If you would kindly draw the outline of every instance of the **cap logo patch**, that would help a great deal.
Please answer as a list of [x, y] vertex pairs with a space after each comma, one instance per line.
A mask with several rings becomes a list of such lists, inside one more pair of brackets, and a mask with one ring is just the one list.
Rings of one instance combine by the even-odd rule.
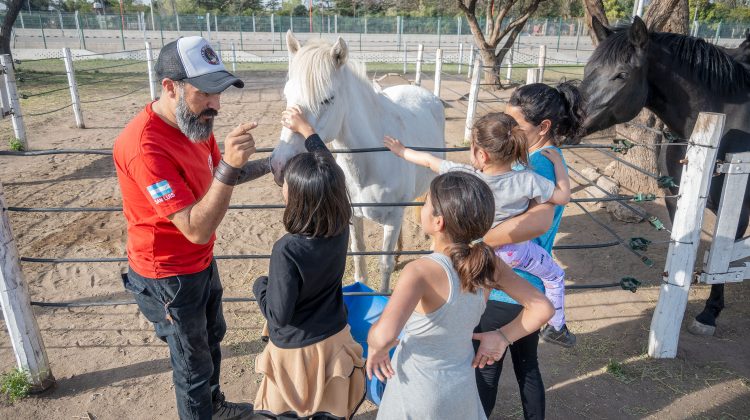
[[201, 49], [201, 54], [206, 62], [212, 65], [220, 65], [220, 60], [218, 56], [214, 51], [209, 45], [204, 45]]

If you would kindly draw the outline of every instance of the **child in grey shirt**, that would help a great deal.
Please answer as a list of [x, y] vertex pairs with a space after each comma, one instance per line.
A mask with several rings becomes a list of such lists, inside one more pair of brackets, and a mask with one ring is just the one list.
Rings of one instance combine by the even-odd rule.
[[[462, 171], [472, 173], [485, 181], [492, 191], [495, 204], [495, 214], [492, 228], [508, 219], [523, 213], [528, 209], [531, 200], [541, 203], [548, 202], [557, 205], [566, 205], [570, 199], [570, 187], [569, 178], [559, 153], [546, 149], [541, 151], [554, 165], [557, 185], [530, 169], [512, 170], [515, 164], [529, 165], [526, 138], [513, 118], [503, 113], [490, 113], [481, 118], [474, 124], [470, 151], [471, 165], [461, 164], [438, 158], [429, 153], [416, 151], [405, 147], [398, 140], [385, 136], [384, 145], [395, 154], [413, 163], [427, 167], [440, 174], [452, 171]], [[497, 247], [495, 254], [511, 267], [525, 271], [541, 279], [545, 287], [545, 294], [555, 308], [555, 314], [548, 323], [558, 331], [565, 325], [564, 306], [564, 271], [553, 259], [547, 251], [532, 241], [521, 242]]]

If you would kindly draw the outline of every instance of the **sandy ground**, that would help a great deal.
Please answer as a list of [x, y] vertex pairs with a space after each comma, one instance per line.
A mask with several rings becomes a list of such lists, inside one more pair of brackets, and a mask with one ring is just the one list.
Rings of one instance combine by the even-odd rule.
[[[750, 304], [750, 284], [728, 285], [726, 306], [715, 338], [695, 337], [683, 331], [676, 360], [652, 360], [645, 355], [650, 324], [667, 246], [657, 243], [646, 253], [656, 264], [650, 269], [623, 247], [555, 251], [555, 257], [567, 271], [569, 285], [608, 283], [630, 275], [645, 282], [636, 294], [616, 289], [569, 291], [567, 312], [570, 328], [578, 334], [578, 346], [569, 350], [540, 343], [540, 361], [547, 392], [548, 418], [750, 418]], [[0, 418], [46, 418], [149, 419], [176, 417], [167, 347], [155, 337], [151, 326], [133, 305], [82, 309], [35, 308], [57, 387], [11, 405], [0, 398]], [[0, 175], [8, 205], [35, 207], [76, 206], [119, 206], [120, 195], [111, 159], [107, 156], [63, 155], [35, 157], [0, 157]], [[102, 257], [125, 256], [125, 220], [120, 212], [104, 213], [11, 213], [11, 222], [22, 257]], [[26, 120], [30, 143], [33, 149], [64, 148], [109, 149], [120, 130], [147, 102], [146, 92], [114, 101], [85, 105], [86, 130], [74, 129], [69, 110]], [[126, 268], [124, 263], [76, 264], [23, 264], [32, 300], [80, 302], [128, 298], [118, 275]], [[229, 399], [252, 401], [261, 377], [254, 373], [254, 356], [264, 347], [259, 337], [262, 318], [253, 303], [227, 303], [224, 308], [229, 330], [223, 344], [222, 386]], [[255, 120], [261, 124], [254, 132], [260, 147], [273, 146], [279, 134], [278, 117], [284, 105], [280, 95], [285, 73], [258, 72], [243, 75], [249, 86], [243, 90], [231, 90], [225, 95], [215, 134], [221, 140], [237, 122]], [[217, 232], [216, 254], [266, 253], [282, 232], [281, 211], [230, 211]], [[613, 238], [573, 203], [567, 209], [556, 244], [609, 242]], [[219, 265], [226, 297], [249, 297], [251, 281], [268, 270], [266, 260], [221, 261]], [[466, 107], [455, 98], [468, 91], [467, 83], [447, 80], [443, 93], [448, 99], [446, 137], [449, 145], [461, 145]], [[280, 203], [280, 190], [269, 177], [237, 188], [231, 203]], [[517, 388], [508, 362], [493, 418], [522, 418]], [[663, 242], [669, 237], [645, 224], [623, 224], [593, 205], [584, 206], [625, 239], [640, 236]], [[609, 163], [600, 153], [566, 151], [566, 160], [575, 168]], [[412, 218], [406, 218], [404, 237], [404, 249], [426, 249], [428, 244]], [[5, 328], [0, 331], [0, 371], [8, 371], [16, 365]], [[686, 317], [687, 321], [699, 311], [709, 291], [705, 285], [692, 287]], [[367, 249], [377, 249], [382, 235], [374, 225], [367, 225]], [[504, 106], [486, 94], [478, 113]], [[644, 208], [667, 221], [662, 202], [645, 204]], [[358, 418], [375, 418], [376, 407], [365, 404]], [[368, 259], [371, 278], [378, 278], [375, 258]], [[2, 122], [2, 132], [9, 133], [7, 120]]]

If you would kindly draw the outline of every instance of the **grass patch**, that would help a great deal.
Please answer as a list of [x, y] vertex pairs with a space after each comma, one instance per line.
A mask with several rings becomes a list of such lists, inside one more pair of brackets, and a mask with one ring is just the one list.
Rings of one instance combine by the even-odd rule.
[[22, 399], [28, 396], [32, 386], [27, 371], [17, 368], [0, 376], [0, 393], [5, 394], [11, 404], [18, 400]]
[[606, 366], [606, 372], [614, 376], [619, 381], [627, 384], [632, 382], [636, 379], [626, 371], [625, 366], [621, 363], [615, 360], [610, 359]]
[[24, 149], [23, 145], [19, 139], [15, 138], [10, 138], [9, 143], [10, 150], [15, 151], [23, 151]]

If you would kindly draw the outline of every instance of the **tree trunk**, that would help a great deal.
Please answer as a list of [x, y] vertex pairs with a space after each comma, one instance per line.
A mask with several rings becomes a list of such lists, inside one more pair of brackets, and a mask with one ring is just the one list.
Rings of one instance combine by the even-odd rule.
[[0, 30], [0, 54], [11, 54], [11, 48], [10, 46], [12, 34], [12, 28], [22, 7], [25, 0], [9, 0], [7, 3], [7, 8]]
[[[688, 29], [688, 0], [654, 0], [645, 14], [645, 21], [651, 31], [672, 32], [686, 34]], [[657, 159], [661, 148], [657, 145], [663, 141], [661, 135], [627, 124], [616, 125], [616, 132], [622, 137], [635, 139], [646, 147], [633, 147], [623, 159], [654, 174], [658, 174], [657, 165]], [[661, 192], [655, 180], [622, 164], [617, 162], [613, 176], [622, 185], [627, 185], [633, 192], [656, 193]], [[666, 126], [654, 114], [644, 108], [639, 115], [631, 122], [660, 130]]]
[[610, 26], [604, 10], [603, 0], [584, 0], [584, 4], [586, 11], [585, 15], [586, 17], [586, 24], [589, 31], [589, 35], [591, 38], [594, 46], [598, 45], [599, 40], [596, 36], [592, 26], [592, 16], [595, 16], [600, 22], [606, 26]]
[[[457, 0], [457, 6], [465, 15], [484, 66], [484, 83], [494, 85], [498, 88], [502, 88], [501, 77], [501, 65], [506, 54], [512, 47], [517, 37], [528, 20], [538, 7], [541, 0], [531, 0], [523, 6], [516, 18], [511, 18], [509, 23], [503, 27], [503, 20], [510, 15], [511, 11], [518, 0], [491, 1], [486, 4], [487, 24], [484, 30], [480, 27], [476, 14], [477, 0]], [[505, 42], [501, 45], [503, 38]]]
[[649, 8], [645, 14], [644, 19], [648, 26], [650, 31], [663, 32], [669, 32], [683, 34], [687, 34], [689, 23], [689, 9], [687, 0], [656, 0], [650, 4]]

